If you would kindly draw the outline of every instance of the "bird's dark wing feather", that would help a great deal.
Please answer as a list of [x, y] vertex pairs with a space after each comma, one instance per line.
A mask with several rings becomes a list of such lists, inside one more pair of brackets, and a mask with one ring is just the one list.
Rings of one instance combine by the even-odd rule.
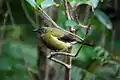
[[72, 42], [76, 40], [71, 36], [73, 35], [64, 35], [63, 37], [57, 38], [60, 40], [64, 42]]
[[[58, 39], [65, 42], [72, 42], [76, 41], [76, 42], [81, 44], [82, 42], [81, 41], [77, 41], [76, 39], [71, 36], [73, 35], [66, 35]], [[91, 46], [95, 46], [95, 45], [88, 42], [84, 42], [84, 45]]]

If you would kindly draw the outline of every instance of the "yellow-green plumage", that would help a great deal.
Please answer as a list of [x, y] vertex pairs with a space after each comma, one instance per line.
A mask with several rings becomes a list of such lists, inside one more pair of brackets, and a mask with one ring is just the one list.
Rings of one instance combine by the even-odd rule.
[[68, 43], [58, 40], [58, 38], [54, 36], [53, 36], [51, 32], [41, 35], [44, 42], [48, 47], [52, 49], [57, 50], [67, 51], [70, 46], [70, 43]]
[[[56, 28], [47, 27], [43, 27], [37, 30], [37, 32], [40, 33], [40, 36], [43, 41], [47, 47], [51, 49], [55, 50], [59, 51], [57, 50], [62, 51], [67, 51], [68, 49], [69, 47], [70, 49], [71, 45], [69, 41], [67, 42], [65, 42], [61, 40], [60, 39], [65, 36], [69, 34]], [[70, 35], [69, 37], [71, 37]]]
[[50, 31], [50, 34], [58, 38], [64, 37], [62, 36], [69, 34], [56, 28], [46, 27], [42, 27], [45, 31], [45, 33], [49, 33]]

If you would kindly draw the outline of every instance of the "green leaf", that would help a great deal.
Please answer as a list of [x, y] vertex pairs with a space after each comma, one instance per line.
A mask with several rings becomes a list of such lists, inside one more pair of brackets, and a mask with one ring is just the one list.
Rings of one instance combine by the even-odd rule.
[[41, 7], [44, 9], [49, 7], [56, 4], [55, 3], [53, 0], [45, 0], [41, 3]]
[[36, 0], [36, 4], [39, 5], [45, 0]]
[[33, 7], [37, 6], [36, 5], [36, 4], [35, 0], [25, 0]]
[[13, 65], [15, 66], [13, 67], [15, 72], [19, 72], [20, 73], [21, 72], [22, 73], [26, 71], [26, 68], [24, 64], [18, 63]]
[[9, 54], [16, 59], [23, 59], [23, 57], [21, 53], [22, 53], [22, 52], [18, 44], [19, 43], [11, 43], [10, 48], [10, 50]]
[[104, 0], [99, 0], [102, 2], [104, 2]]
[[98, 6], [99, 0], [69, 0], [70, 4], [73, 6], [78, 6], [83, 4], [87, 4], [93, 7], [94, 8], [96, 8]]
[[10, 65], [6, 63], [1, 63], [0, 61], [0, 70], [2, 70], [6, 71], [11, 70], [11, 66]]
[[75, 21], [71, 20], [67, 20], [65, 24], [65, 26], [76, 26], [77, 24]]
[[98, 19], [106, 28], [111, 30], [112, 28], [112, 23], [108, 16], [103, 12], [99, 10], [95, 10], [95, 15]]
[[2, 70], [7, 71], [13, 69], [10, 67], [12, 67], [9, 62], [9, 59], [4, 57], [0, 57], [0, 70]]
[[84, 71], [80, 68], [73, 66], [72, 65], [71, 74], [71, 80], [82, 80], [84, 73]]
[[96, 8], [98, 6], [99, 0], [91, 0], [86, 3], [90, 4], [93, 8]]
[[83, 1], [82, 4], [87, 4], [91, 6], [93, 7], [91, 8], [96, 8], [98, 6], [99, 0], [90, 0], [86, 1]]

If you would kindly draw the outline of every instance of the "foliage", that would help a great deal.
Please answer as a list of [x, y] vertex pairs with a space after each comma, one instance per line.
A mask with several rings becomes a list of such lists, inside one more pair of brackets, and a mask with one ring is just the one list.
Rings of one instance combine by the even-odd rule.
[[[21, 35], [25, 40], [24, 36], [26, 35], [22, 33], [26, 30], [25, 29], [26, 28], [20, 28], [22, 27], [16, 26], [9, 26], [11, 27], [7, 29], [7, 33], [6, 38], [7, 36], [6, 40], [4, 40], [6, 39], [2, 40], [2, 53], [0, 57], [0, 75], [3, 75], [1, 76], [0, 77], [0, 79], [5, 80], [17, 80], [15, 79], [20, 80], [25, 80], [29, 79], [29, 76], [27, 70], [25, 66], [26, 64], [24, 60], [24, 58], [27, 60], [29, 68], [33, 69], [35, 67], [36, 63], [36, 49], [35, 45], [33, 45], [31, 41], [28, 38], [29, 42], [23, 41], [25, 42], [20, 43], [19, 39]], [[36, 41], [32, 39], [30, 39], [33, 41]], [[25, 30], [23, 32], [23, 29]], [[31, 43], [31, 45], [28, 44]], [[7, 27], [9, 27], [8, 25]], [[32, 35], [31, 36], [32, 38]]]

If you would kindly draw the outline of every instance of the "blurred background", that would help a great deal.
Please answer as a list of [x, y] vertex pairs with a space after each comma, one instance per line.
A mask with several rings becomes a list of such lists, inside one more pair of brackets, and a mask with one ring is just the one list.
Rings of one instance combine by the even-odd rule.
[[[65, 68], [62, 66], [56, 63], [49, 60], [45, 57], [47, 53], [50, 53], [50, 50], [44, 46], [40, 39], [39, 41], [38, 35], [34, 32], [33, 31], [34, 29], [43, 26], [55, 27], [45, 18], [44, 18], [42, 14], [38, 12], [38, 8], [32, 8], [29, 3], [34, 3], [34, 0], [0, 0], [0, 80], [36, 80], [64, 80]], [[94, 48], [92, 48], [88, 46], [84, 46], [82, 50], [81, 51], [82, 56], [80, 55], [79, 54], [77, 58], [73, 58], [72, 62], [71, 76], [71, 80], [120, 80], [120, 69], [119, 65], [120, 61], [114, 62], [110, 61], [112, 62], [110, 64], [103, 67], [99, 66], [99, 69], [96, 70], [89, 77], [90, 78], [83, 78], [87, 73], [88, 66], [90, 66], [92, 59], [96, 54], [93, 53], [98, 53], [99, 55], [105, 53], [106, 55], [111, 54], [117, 56], [119, 59], [120, 53], [120, 14], [120, 1], [118, 0], [103, 0], [105, 1], [101, 2], [98, 0], [86, 0], [87, 1], [91, 1], [93, 5], [97, 6], [96, 7], [92, 6], [95, 8], [95, 18], [91, 26], [91, 29], [86, 41], [96, 45]], [[57, 6], [53, 4], [53, 0], [36, 0], [44, 9], [46, 12], [58, 25], [67, 30], [68, 28], [65, 26], [73, 25], [77, 24], [71, 21], [67, 21], [64, 11], [65, 10], [63, 2], [63, 0], [55, 0], [55, 3], [59, 4], [58, 8]], [[82, 6], [81, 1], [86, 1], [84, 0], [67, 0], [74, 6], [73, 9], [73, 16], [75, 11], [80, 14], [78, 17], [80, 19], [81, 23], [85, 25], [87, 24], [89, 19], [90, 19], [91, 9], [88, 5], [83, 5]], [[78, 36], [83, 36], [85, 33], [85, 28], [82, 28], [77, 30], [76, 34], [80, 35]], [[72, 51], [73, 53], [77, 51], [79, 45], [75, 45]], [[87, 4], [87, 2], [83, 2], [85, 3]], [[97, 77], [95, 75], [96, 73]]]

